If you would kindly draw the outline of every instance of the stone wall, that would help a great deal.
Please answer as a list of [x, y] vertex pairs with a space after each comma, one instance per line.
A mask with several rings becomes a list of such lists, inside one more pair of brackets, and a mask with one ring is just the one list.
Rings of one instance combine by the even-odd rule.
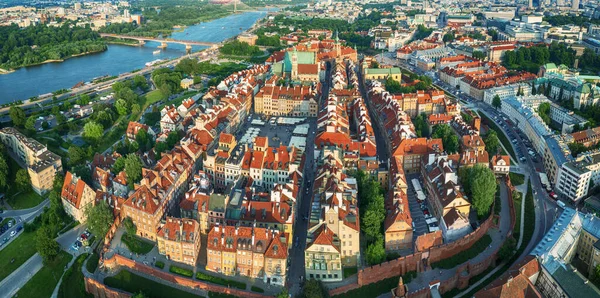
[[[493, 212], [476, 230], [457, 241], [435, 247], [380, 264], [364, 268], [358, 271], [358, 280], [356, 284], [351, 284], [328, 291], [330, 296], [339, 295], [354, 289], [389, 278], [406, 274], [411, 271], [422, 272], [433, 263], [454, 256], [460, 252], [468, 249], [486, 234], [489, 228], [493, 226], [494, 217]], [[444, 289], [445, 292], [455, 287], [461, 288], [465, 285], [468, 285], [468, 281], [471, 277], [484, 271], [496, 258], [496, 252], [491, 257], [479, 263], [475, 264], [468, 263], [459, 268], [463, 274], [459, 274], [450, 280], [445, 281], [440, 286], [440, 290]], [[416, 292], [418, 293], [424, 289], [421, 289]]]
[[196, 289], [201, 289], [207, 291], [233, 295], [238, 297], [257, 298], [270, 297], [270, 296], [252, 292], [237, 289], [205, 282], [168, 273], [146, 265], [142, 264], [118, 254], [116, 254], [110, 258], [105, 260], [104, 265], [108, 268], [116, 269], [118, 267], [123, 267], [135, 272], [140, 272], [178, 285]]
[[85, 276], [85, 287], [86, 291], [92, 295], [97, 298], [130, 298], [132, 295], [129, 293], [107, 287], [107, 286], [95, 280]]

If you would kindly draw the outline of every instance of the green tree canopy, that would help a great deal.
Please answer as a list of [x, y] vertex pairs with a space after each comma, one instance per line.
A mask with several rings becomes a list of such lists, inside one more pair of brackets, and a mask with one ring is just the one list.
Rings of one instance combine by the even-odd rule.
[[0, 190], [5, 190], [9, 184], [8, 178], [9, 176], [9, 168], [7, 164], [5, 155], [0, 153]]
[[139, 182], [141, 178], [142, 167], [142, 163], [140, 159], [137, 155], [133, 154], [128, 154], [125, 158], [124, 164], [125, 172], [126, 173], [128, 182], [132, 184], [135, 183]]
[[489, 211], [491, 206], [494, 201], [497, 185], [495, 175], [489, 167], [478, 164], [468, 169], [468, 176], [470, 191], [467, 191], [470, 195], [472, 205], [475, 209], [479, 217], [485, 216]]
[[321, 281], [314, 279], [307, 279], [302, 288], [302, 293], [301, 291], [300, 297], [305, 298], [325, 298], [329, 297], [327, 290], [324, 287], [321, 282]]
[[486, 146], [486, 150], [489, 154], [491, 156], [497, 154], [499, 146], [499, 140], [495, 131], [490, 129], [486, 134], [484, 137], [484, 142]]
[[15, 106], [11, 106], [9, 110], [9, 116], [15, 126], [19, 126], [21, 127], [25, 124], [26, 120], [26, 116], [24, 111], [22, 108]]
[[367, 248], [365, 255], [366, 260], [369, 265], [374, 265], [379, 264], [385, 261], [386, 259], [385, 247], [384, 246], [382, 237], [379, 237], [376, 241], [368, 245]]
[[97, 144], [104, 134], [104, 129], [102, 125], [98, 123], [93, 121], [90, 121], [84, 125], [83, 130], [83, 137], [87, 140], [93, 144]]
[[123, 221], [123, 225], [125, 228], [128, 234], [133, 235], [135, 235], [137, 232], [137, 228], [135, 224], [134, 224], [132, 220], [128, 215]]
[[27, 170], [23, 169], [18, 169], [20, 170], [17, 170], [15, 181], [16, 187], [19, 191], [24, 192], [28, 191], [31, 187], [31, 182], [29, 174]]
[[500, 109], [502, 104], [502, 102], [499, 96], [497, 95], [495, 95], [492, 102], [492, 106], [496, 108], [496, 109]]
[[85, 210], [85, 214], [87, 218], [87, 225], [90, 231], [94, 234], [100, 239], [104, 238], [114, 220], [112, 211], [108, 205], [105, 201], [101, 201], [94, 206], [88, 205], [87, 209]]
[[71, 166], [77, 165], [82, 163], [86, 160], [87, 156], [87, 154], [83, 148], [76, 146], [70, 146], [68, 150], [68, 165]]
[[453, 131], [451, 127], [447, 124], [438, 124], [433, 127], [433, 132], [431, 136], [433, 139], [437, 138], [442, 139], [443, 146], [445, 151], [451, 154], [458, 152], [459, 146], [459, 142], [458, 137]]
[[54, 240], [52, 232], [50, 228], [46, 225], [42, 225], [36, 233], [35, 242], [36, 249], [42, 258], [45, 263], [54, 259], [58, 256], [60, 250], [60, 246], [56, 240]]

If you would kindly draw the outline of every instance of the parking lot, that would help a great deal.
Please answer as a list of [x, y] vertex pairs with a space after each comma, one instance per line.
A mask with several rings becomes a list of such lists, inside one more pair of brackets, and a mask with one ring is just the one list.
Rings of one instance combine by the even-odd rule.
[[[16, 236], [23, 229], [22, 225], [19, 224], [21, 220], [21, 219], [16, 220], [11, 218], [12, 219], [7, 220], [3, 219], [0, 215], [0, 222], [3, 222], [2, 226], [0, 226], [0, 247], [4, 246], [10, 239]], [[17, 226], [16, 228], [9, 232], [9, 231], [13, 226]]]
[[[262, 117], [255, 115], [250, 115], [243, 127], [236, 133], [236, 138], [244, 142], [244, 138], [250, 143], [254, 142], [255, 137], [268, 137], [268, 145], [271, 147], [277, 147], [281, 145], [289, 146], [291, 140], [293, 135], [294, 128], [299, 125], [310, 124], [313, 129], [308, 131], [314, 131], [313, 123], [312, 124], [309, 118], [302, 118], [284, 117], [290, 119], [296, 119], [298, 123], [294, 125], [277, 123], [277, 120], [283, 117]], [[255, 120], [261, 120], [265, 124], [251, 124]]]
[[[420, 180], [420, 175], [416, 174], [412, 174], [407, 176], [408, 187], [407, 192], [409, 207], [414, 226], [413, 235], [413, 242], [416, 241], [417, 237], [424, 234], [428, 233], [429, 231], [426, 221], [425, 216], [421, 207], [421, 203], [418, 201], [414, 187], [410, 181], [415, 178]], [[427, 204], [425, 200], [423, 203]]]

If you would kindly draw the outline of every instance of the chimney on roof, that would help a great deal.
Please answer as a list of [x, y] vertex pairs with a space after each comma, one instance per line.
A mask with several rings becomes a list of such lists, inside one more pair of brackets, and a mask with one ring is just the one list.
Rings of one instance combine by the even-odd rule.
[[216, 223], [214, 228], [215, 232], [219, 232], [219, 223]]
[[224, 245], [224, 233], [222, 233], [221, 236], [221, 245]]
[[183, 236], [183, 220], [179, 220], [179, 235], [182, 236]]

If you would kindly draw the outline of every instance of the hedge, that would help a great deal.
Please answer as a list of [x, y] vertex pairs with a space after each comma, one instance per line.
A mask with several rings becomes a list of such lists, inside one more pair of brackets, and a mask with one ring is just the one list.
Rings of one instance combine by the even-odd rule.
[[191, 270], [175, 266], [176, 265], [171, 265], [169, 269], [170, 272], [173, 273], [183, 276], [188, 277], [193, 277], [193, 271]]
[[254, 292], [260, 293], [264, 293], [264, 289], [261, 288], [256, 286], [252, 286], [251, 289]]
[[227, 279], [210, 275], [206, 274], [202, 272], [197, 272], [196, 275], [196, 279], [220, 285], [233, 287], [244, 290], [246, 289], [246, 283]]
[[155, 263], [155, 267], [162, 269], [163, 269], [165, 265], [164, 262], [158, 261]]

